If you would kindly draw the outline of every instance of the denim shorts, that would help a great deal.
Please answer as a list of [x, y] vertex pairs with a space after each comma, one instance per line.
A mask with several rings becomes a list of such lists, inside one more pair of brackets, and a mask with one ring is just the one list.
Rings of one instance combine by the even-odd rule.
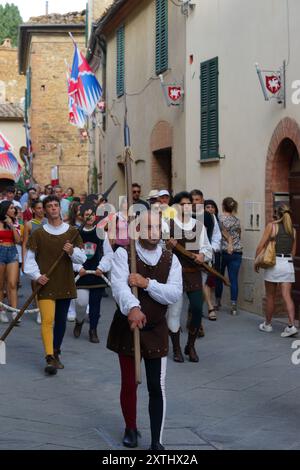
[[4, 265], [9, 264], [15, 262], [19, 262], [19, 258], [16, 246], [0, 246], [0, 265]]

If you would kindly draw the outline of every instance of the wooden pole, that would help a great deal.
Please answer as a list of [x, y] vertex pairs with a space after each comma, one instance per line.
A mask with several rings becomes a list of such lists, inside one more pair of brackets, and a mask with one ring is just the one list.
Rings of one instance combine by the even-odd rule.
[[[0, 338], [0, 341], [5, 341], [5, 340], [11, 331], [16, 325], [18, 321], [23, 315], [26, 310], [40, 290], [44, 287], [40, 284], [38, 284], [17, 315], [14, 320], [13, 320], [5, 331]], [[51, 275], [60, 262], [63, 258], [65, 256], [69, 256], [63, 251], [53, 264], [48, 271], [46, 275], [49, 279]], [[77, 232], [71, 237], [70, 241], [71, 245], [74, 242], [78, 235], [79, 231], [75, 231]], [[80, 228], [82, 228], [85, 224], [86, 223], [82, 224]]]
[[[125, 172], [126, 176], [127, 196], [128, 211], [132, 207], [133, 203], [132, 190], [132, 176], [131, 159], [130, 140], [129, 129], [127, 125], [127, 121], [125, 116], [124, 134], [125, 148]], [[141, 362], [140, 339], [140, 335], [139, 328], [135, 327], [133, 331], [134, 339], [134, 346], [135, 368], [135, 374], [136, 384], [141, 384]], [[137, 269], [136, 253], [135, 246], [135, 241], [133, 237], [129, 237], [130, 243], [130, 273], [136, 273]], [[138, 287], [132, 287], [132, 293], [138, 298]], [[134, 218], [134, 216], [128, 216], [128, 225]]]

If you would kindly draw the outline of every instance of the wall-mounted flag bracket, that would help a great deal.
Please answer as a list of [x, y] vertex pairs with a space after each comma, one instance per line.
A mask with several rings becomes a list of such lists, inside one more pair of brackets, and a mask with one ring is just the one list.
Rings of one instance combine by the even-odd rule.
[[286, 63], [287, 62], [283, 61], [283, 65], [277, 70], [266, 70], [260, 69], [258, 62], [255, 65], [257, 73], [265, 101], [270, 101], [275, 98], [278, 104], [282, 104], [285, 109], [286, 105]]

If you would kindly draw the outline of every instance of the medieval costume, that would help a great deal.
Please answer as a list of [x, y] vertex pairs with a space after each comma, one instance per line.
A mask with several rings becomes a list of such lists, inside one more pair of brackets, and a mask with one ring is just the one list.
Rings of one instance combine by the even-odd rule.
[[154, 250], [146, 250], [138, 240], [136, 244], [137, 260], [137, 273], [150, 280], [147, 289], [138, 288], [138, 299], [133, 295], [128, 284], [129, 270], [129, 257], [126, 248], [119, 248], [115, 253], [111, 273], [112, 289], [113, 295], [118, 305], [109, 333], [107, 347], [118, 354], [121, 371], [121, 406], [126, 426], [123, 444], [128, 447], [137, 447], [136, 403], [137, 399], [136, 392], [133, 334], [130, 328], [127, 316], [132, 308], [139, 307], [146, 316], [147, 322], [144, 328], [140, 331], [141, 355], [144, 359], [146, 371], [149, 396], [149, 409], [152, 441], [150, 449], [162, 449], [162, 435], [164, 423], [166, 406], [165, 387], [166, 364], [168, 351], [168, 328], [165, 317], [168, 305], [176, 302], [182, 296], [182, 278], [181, 267], [177, 257], [167, 250], [162, 250], [161, 246], [156, 246]]
[[[38, 302], [41, 315], [42, 325], [41, 324], [42, 335], [46, 356], [47, 365], [45, 369], [47, 373], [56, 374], [56, 369], [65, 367], [61, 364], [59, 357], [61, 345], [65, 334], [67, 315], [71, 299], [76, 298], [76, 289], [73, 272], [72, 261], [76, 263], [84, 263], [86, 259], [82, 246], [82, 241], [78, 232], [78, 235], [73, 243], [74, 249], [72, 256], [68, 256], [67, 252], [51, 275], [51, 279], [40, 290], [38, 294]], [[28, 249], [25, 261], [24, 271], [32, 280], [37, 281], [42, 274], [46, 274], [51, 266], [61, 254], [64, 246], [74, 235], [77, 229], [63, 222], [58, 226], [53, 226], [48, 223], [43, 226], [32, 233], [28, 241], [27, 247]], [[53, 332], [53, 323], [54, 325], [54, 335]]]
[[[188, 341], [184, 351], [187, 356], [188, 354], [190, 362], [198, 362], [199, 359], [194, 347], [195, 343], [201, 323], [203, 298], [202, 293], [202, 279], [201, 272], [198, 267], [193, 267], [188, 259], [184, 257], [180, 252], [177, 255], [182, 266], [183, 278], [183, 289], [186, 293], [189, 299], [192, 316], [189, 328]], [[170, 237], [176, 240], [182, 246], [190, 252], [196, 254], [203, 253], [205, 262], [212, 260], [212, 248], [209, 242], [205, 226], [199, 221], [192, 218], [184, 222], [176, 217], [170, 221]], [[168, 324], [174, 352], [174, 360], [177, 362], [183, 362], [183, 358], [180, 347], [180, 318], [183, 302], [183, 296], [181, 296], [177, 303], [169, 307], [168, 312]]]
[[[100, 316], [100, 308], [104, 290], [107, 285], [105, 281], [99, 276], [95, 274], [88, 274], [79, 278], [76, 283], [77, 292], [76, 307], [76, 321], [73, 333], [76, 339], [80, 336], [86, 313], [87, 306], [89, 306], [89, 315], [90, 323], [89, 338], [91, 343], [99, 343], [99, 339], [97, 333], [97, 328]], [[79, 272], [82, 268], [86, 271], [95, 271], [98, 269], [102, 272], [106, 273], [110, 271], [112, 258], [114, 253], [109, 242], [107, 236], [104, 241], [98, 237], [96, 225], [91, 229], [86, 227], [79, 231], [84, 244], [84, 249], [87, 259], [84, 264], [73, 264], [73, 268], [75, 272]]]

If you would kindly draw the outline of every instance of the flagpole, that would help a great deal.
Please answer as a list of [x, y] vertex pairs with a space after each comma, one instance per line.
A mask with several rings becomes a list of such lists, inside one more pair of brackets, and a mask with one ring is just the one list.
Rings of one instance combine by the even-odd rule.
[[69, 35], [75, 47], [76, 45], [77, 47], [77, 45], [73, 36], [71, 32], [68, 32]]

